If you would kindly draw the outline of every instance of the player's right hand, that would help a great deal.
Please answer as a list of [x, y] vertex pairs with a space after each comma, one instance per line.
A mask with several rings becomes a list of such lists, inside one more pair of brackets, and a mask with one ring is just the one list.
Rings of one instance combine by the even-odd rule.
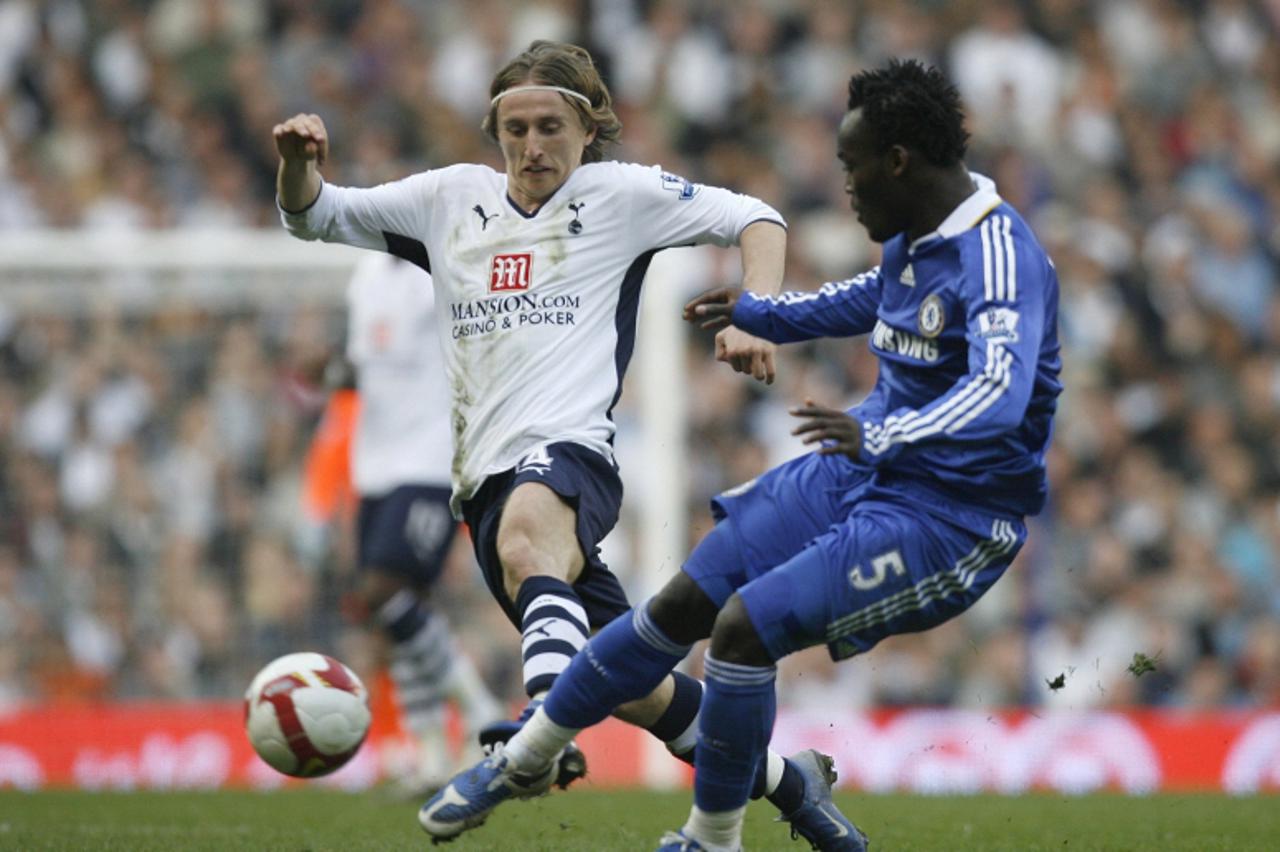
[[698, 295], [686, 304], [683, 311], [683, 318], [687, 321], [699, 324], [703, 330], [720, 330], [732, 324], [732, 313], [743, 291], [737, 288], [717, 288]]
[[323, 164], [327, 156], [328, 140], [327, 131], [321, 118], [314, 114], [298, 114], [273, 127], [273, 134], [277, 150], [281, 158], [287, 162], [309, 161], [314, 160], [318, 166]]
[[715, 340], [716, 360], [727, 363], [737, 372], [747, 374], [766, 384], [772, 384], [776, 375], [775, 357], [776, 344], [754, 336], [736, 327], [728, 327], [717, 333]]

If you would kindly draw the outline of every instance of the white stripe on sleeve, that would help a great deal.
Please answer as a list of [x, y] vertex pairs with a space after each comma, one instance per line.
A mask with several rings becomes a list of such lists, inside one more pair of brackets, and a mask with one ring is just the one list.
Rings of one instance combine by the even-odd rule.
[[882, 430], [868, 430], [866, 440], [867, 453], [879, 455], [895, 444], [924, 438], [944, 430], [952, 434], [994, 404], [1010, 385], [1013, 356], [999, 343], [989, 341], [987, 347], [987, 362], [982, 373], [970, 380], [966, 387], [926, 416], [922, 417], [916, 411], [900, 418], [888, 417]]
[[1007, 291], [1006, 298], [1010, 301], [1016, 300], [1016, 258], [1015, 247], [1011, 235], [1011, 217], [1003, 216], [1003, 240], [1006, 253]]
[[982, 243], [983, 263], [984, 291], [985, 301], [994, 301], [992, 283], [991, 257], [992, 251], [990, 233], [990, 218], [981, 222], [980, 233]]

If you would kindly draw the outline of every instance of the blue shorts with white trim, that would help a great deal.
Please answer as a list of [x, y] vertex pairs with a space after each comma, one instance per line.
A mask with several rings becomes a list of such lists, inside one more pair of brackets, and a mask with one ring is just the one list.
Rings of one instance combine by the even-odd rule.
[[772, 470], [750, 484], [721, 495], [712, 502], [719, 523], [691, 555], [683, 570], [720, 606], [737, 591], [764, 645], [774, 660], [806, 647], [826, 643], [834, 660], [865, 652], [890, 635], [926, 630], [967, 610], [1003, 573], [1027, 538], [1023, 520], [978, 512], [913, 487], [884, 487], [872, 471], [841, 457], [809, 454]]

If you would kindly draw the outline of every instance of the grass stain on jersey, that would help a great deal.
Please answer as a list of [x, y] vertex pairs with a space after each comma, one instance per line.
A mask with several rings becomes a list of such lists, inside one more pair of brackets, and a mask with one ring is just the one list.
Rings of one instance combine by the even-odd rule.
[[568, 255], [566, 242], [564, 238], [557, 235], [544, 240], [543, 244], [549, 263], [553, 267], [562, 264], [567, 259]]
[[[568, 258], [568, 249], [564, 226], [560, 225], [540, 241], [545, 251], [550, 265], [555, 266], [562, 264]], [[557, 210], [556, 216], [552, 217], [553, 221], [559, 222], [564, 214], [569, 213], [568, 201]]]
[[453, 453], [451, 470], [452, 478], [461, 494], [470, 494], [478, 484], [464, 481], [462, 474], [468, 457], [468, 449], [463, 440], [468, 424], [466, 412], [473, 403], [469, 388], [469, 351], [472, 341], [464, 336], [455, 340], [457, 354], [455, 372], [450, 376], [451, 392], [451, 425], [453, 444]]

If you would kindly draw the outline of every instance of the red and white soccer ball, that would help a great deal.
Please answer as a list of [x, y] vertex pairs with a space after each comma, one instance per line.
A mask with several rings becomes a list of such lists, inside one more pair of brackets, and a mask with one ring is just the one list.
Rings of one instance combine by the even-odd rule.
[[322, 654], [306, 652], [286, 655], [271, 662], [255, 676], [245, 695], [245, 724], [249, 740], [260, 757], [278, 772], [295, 777], [312, 778], [327, 775], [347, 763], [365, 740], [371, 721], [367, 690], [353, 671], [336, 659]]

